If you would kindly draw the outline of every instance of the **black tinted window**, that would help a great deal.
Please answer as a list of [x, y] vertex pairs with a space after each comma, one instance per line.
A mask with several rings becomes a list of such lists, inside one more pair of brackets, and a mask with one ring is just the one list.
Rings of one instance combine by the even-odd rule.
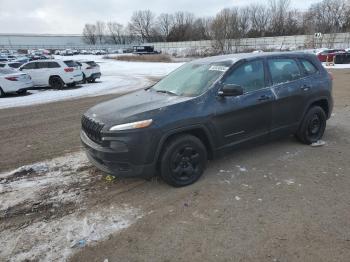
[[65, 64], [69, 67], [78, 67], [79, 66], [75, 61], [71, 60], [69, 61], [64, 61]]
[[48, 62], [48, 68], [60, 68], [60, 65], [56, 62]]
[[5, 64], [0, 64], [0, 68], [6, 67], [5, 66]]
[[43, 69], [48, 68], [48, 63], [46, 62], [38, 62], [38, 67], [39, 69]]
[[301, 78], [301, 73], [297, 63], [294, 59], [284, 58], [280, 58], [282, 59], [269, 59], [268, 62], [273, 84], [275, 85], [277, 84], [289, 82]]
[[265, 78], [263, 61], [257, 60], [258, 61], [249, 62], [242, 65], [237, 68], [229, 75], [228, 75], [224, 81], [224, 84], [234, 84], [239, 85], [243, 88], [244, 92], [248, 92], [257, 90], [265, 87]]
[[21, 65], [21, 63], [11, 63], [8, 65], [12, 68], [19, 68]]
[[310, 61], [303, 59], [302, 58], [301, 63], [302, 65], [305, 70], [305, 72], [309, 75], [311, 75], [317, 72], [318, 70]]
[[36, 64], [34, 61], [33, 63], [29, 63], [24, 66], [23, 65], [23, 69], [29, 70], [32, 69], [36, 69], [37, 67], [36, 68]]

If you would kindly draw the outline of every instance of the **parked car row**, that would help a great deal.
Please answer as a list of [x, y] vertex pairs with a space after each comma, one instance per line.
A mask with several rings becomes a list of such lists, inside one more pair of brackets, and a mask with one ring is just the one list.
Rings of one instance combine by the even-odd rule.
[[[321, 62], [331, 62], [338, 57], [346, 57], [350, 56], [350, 49], [322, 49], [317, 52], [316, 55]], [[350, 63], [350, 60], [345, 59], [340, 59], [338, 63]], [[341, 62], [340, 61], [341, 60]]]
[[48, 59], [44, 60], [31, 61], [23, 64], [15, 62], [11, 62], [0, 64], [0, 97], [4, 96], [7, 93], [24, 93], [28, 89], [34, 87], [43, 87], [48, 86], [54, 89], [63, 89], [65, 86], [72, 87], [79, 83], [92, 83], [102, 76], [101, 75], [100, 66], [96, 63], [94, 61], [88, 60], [75, 61], [70, 59]]

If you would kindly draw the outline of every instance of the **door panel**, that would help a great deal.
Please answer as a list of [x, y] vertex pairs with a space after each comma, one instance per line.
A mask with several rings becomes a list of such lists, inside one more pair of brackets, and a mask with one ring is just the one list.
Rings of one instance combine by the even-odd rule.
[[260, 90], [237, 97], [219, 98], [217, 99], [216, 108], [217, 108], [213, 123], [220, 137], [220, 146], [223, 147], [231, 145], [247, 139], [263, 135], [268, 133], [270, 126], [272, 110], [272, 105], [274, 101], [274, 95], [270, 88], [266, 88], [261, 90]]
[[268, 59], [268, 66], [272, 83], [272, 90], [274, 93], [276, 101], [273, 105], [271, 130], [274, 131], [280, 129], [287, 128], [296, 125], [299, 121], [301, 113], [302, 115], [304, 102], [303, 99], [304, 93], [307, 88], [301, 79], [303, 76], [297, 61], [292, 58], [287, 58], [274, 58]]
[[229, 73], [221, 83], [222, 86], [226, 84], [233, 84], [241, 86], [244, 91], [243, 95], [235, 97], [217, 97], [215, 104], [216, 113], [213, 119], [213, 123], [220, 138], [220, 143], [219, 147], [223, 148], [267, 133], [269, 132], [272, 112], [272, 106], [274, 99], [274, 95], [270, 88], [266, 88], [265, 68], [263, 59], [243, 63]]

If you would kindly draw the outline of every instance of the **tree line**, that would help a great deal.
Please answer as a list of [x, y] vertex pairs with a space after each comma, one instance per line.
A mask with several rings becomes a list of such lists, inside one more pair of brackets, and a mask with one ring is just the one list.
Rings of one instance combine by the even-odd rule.
[[128, 44], [137, 42], [141, 43], [150, 42], [173, 42], [182, 41], [215, 40], [219, 49], [223, 49], [227, 39], [239, 39], [248, 37], [252, 38], [270, 36], [284, 36], [302, 34], [312, 34], [317, 32], [326, 33], [336, 33], [350, 31], [350, 0], [323, 0], [317, 3], [311, 5], [305, 10], [294, 9], [291, 5], [291, 0], [270, 0], [265, 4], [258, 3], [241, 7], [225, 8], [212, 17], [196, 17], [193, 13], [180, 11], [173, 13], [163, 13], [157, 16], [154, 12], [147, 10], [135, 11], [132, 15], [130, 21], [125, 25], [114, 21], [110, 22], [97, 21], [95, 24], [85, 24], [83, 31], [83, 37], [85, 42], [92, 45], [101, 44]]

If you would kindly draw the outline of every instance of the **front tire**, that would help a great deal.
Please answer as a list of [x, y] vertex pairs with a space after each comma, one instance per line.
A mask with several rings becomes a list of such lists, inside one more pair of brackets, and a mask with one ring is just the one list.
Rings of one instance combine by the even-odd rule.
[[182, 187], [190, 185], [196, 182], [202, 175], [206, 167], [207, 159], [207, 151], [200, 139], [191, 135], [181, 135], [170, 140], [166, 145], [162, 153], [160, 165], [160, 170], [161, 176], [166, 183], [175, 187]]
[[326, 124], [327, 118], [326, 114], [322, 108], [318, 106], [313, 106], [315, 107], [310, 108], [308, 112], [306, 114], [297, 132], [296, 137], [303, 143], [309, 145], [318, 141], [323, 137], [326, 128]]

